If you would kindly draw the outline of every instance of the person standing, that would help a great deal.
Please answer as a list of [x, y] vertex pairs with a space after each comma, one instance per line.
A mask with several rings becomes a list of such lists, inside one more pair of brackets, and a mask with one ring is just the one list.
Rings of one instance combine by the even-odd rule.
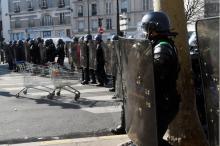
[[58, 58], [57, 63], [62, 66], [64, 65], [65, 53], [64, 47], [65, 43], [62, 39], [59, 39], [58, 41], [57, 48], [57, 52]]
[[84, 45], [85, 49], [85, 55], [84, 53], [85, 57], [85, 68], [82, 69], [83, 74], [82, 72], [83, 77], [82, 77], [84, 80], [82, 82], [83, 85], [88, 84], [89, 84], [90, 78], [89, 62], [89, 54], [90, 56], [89, 49], [89, 41], [93, 40], [92, 39], [92, 36], [89, 34], [88, 34], [84, 37], [85, 47]]
[[[149, 12], [143, 16], [142, 21], [142, 26], [145, 36], [151, 43], [153, 51], [153, 60], [154, 72], [155, 98], [156, 106], [157, 132], [157, 136], [158, 146], [173, 146], [167, 142], [169, 141], [164, 140], [163, 137], [167, 130], [169, 125], [178, 113], [179, 109], [179, 104], [181, 100], [176, 88], [176, 83], [180, 69], [177, 52], [177, 50], [171, 37], [175, 37], [178, 33], [170, 32], [170, 22], [169, 18], [165, 13], [161, 11], [156, 12]], [[127, 143], [120, 146], [136, 146], [131, 140]]]
[[6, 59], [8, 64], [8, 68], [9, 70], [13, 70], [14, 69], [15, 53], [12, 46], [13, 45], [12, 41], [10, 41], [6, 48], [6, 53], [5, 51], [6, 55]]
[[105, 60], [103, 48], [101, 42], [102, 44], [102, 38], [100, 34], [99, 34], [95, 36], [96, 46], [96, 73], [99, 84], [96, 86], [100, 86], [103, 87], [107, 80], [106, 74], [104, 66], [105, 66]]
[[178, 33], [170, 32], [170, 21], [168, 17], [164, 12], [159, 11], [157, 12], [150, 12], [145, 15], [142, 19], [142, 27], [144, 31], [146, 38], [150, 40], [152, 45], [153, 50], [154, 76], [155, 85], [156, 101], [156, 108], [157, 126], [158, 146], [172, 146], [167, 142], [163, 138], [167, 130], [169, 125], [175, 117], [179, 110], [180, 96], [177, 91], [176, 86], [176, 82], [180, 69], [177, 52], [177, 50], [171, 37], [175, 37]]

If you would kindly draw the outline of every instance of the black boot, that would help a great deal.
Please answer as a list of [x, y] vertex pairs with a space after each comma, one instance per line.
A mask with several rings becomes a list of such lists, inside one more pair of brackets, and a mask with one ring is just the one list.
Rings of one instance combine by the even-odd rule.
[[89, 81], [85, 80], [80, 84], [86, 85], [84, 84], [89, 84]]
[[96, 80], [95, 71], [92, 69], [90, 69], [91, 79], [91, 81], [92, 79], [91, 84], [97, 84]]
[[111, 130], [112, 133], [118, 135], [122, 134], [126, 134], [125, 127], [121, 126], [123, 125], [118, 125], [116, 128]]
[[109, 92], [115, 92], [115, 88], [111, 88], [110, 90], [109, 88]]
[[122, 106], [121, 117], [121, 124], [116, 127], [116, 128], [111, 130], [112, 133], [117, 135], [122, 134], [126, 134], [125, 125], [125, 115], [124, 102]]

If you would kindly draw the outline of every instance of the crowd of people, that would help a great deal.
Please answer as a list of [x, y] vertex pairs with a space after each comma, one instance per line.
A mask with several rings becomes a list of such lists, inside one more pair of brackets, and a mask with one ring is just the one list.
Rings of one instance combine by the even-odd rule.
[[57, 62], [58, 64], [63, 65], [64, 63], [64, 59], [66, 54], [65, 43], [62, 39], [59, 39], [56, 46], [52, 39], [49, 39], [45, 40], [39, 37], [40, 38], [32, 39], [26, 39], [25, 41], [21, 40], [10, 41], [8, 44], [4, 42], [1, 48], [2, 56], [5, 56], [6, 60], [5, 62], [9, 63], [8, 64], [8, 69], [10, 70], [14, 70], [16, 69], [16, 65], [20, 62], [24, 62], [26, 61], [35, 64], [44, 64], [48, 62], [55, 62], [55, 58], [58, 57]]
[[[16, 70], [16, 65], [20, 63], [27, 62], [32, 63], [37, 65], [41, 65], [45, 64], [49, 62], [55, 62], [63, 67], [64, 65], [65, 56], [70, 61], [68, 62], [72, 70], [78, 69], [82, 69], [82, 83], [83, 85], [91, 83], [92, 84], [99, 84], [96, 86], [103, 86], [108, 84], [108, 79], [105, 70], [105, 57], [102, 45], [103, 40], [101, 35], [97, 34], [93, 39], [92, 35], [88, 34], [80, 38], [76, 37], [73, 38], [72, 42], [64, 42], [62, 38], [59, 38], [57, 41], [52, 39], [44, 39], [40, 37], [33, 39], [19, 40], [11, 41], [8, 43], [3, 42], [1, 49], [1, 57], [1, 61], [4, 57], [8, 65], [8, 70]], [[94, 60], [97, 60], [93, 64], [95, 65], [91, 69], [90, 51], [91, 49], [90, 44], [93, 43], [95, 54], [93, 54]], [[83, 57], [85, 61], [84, 65], [80, 62]], [[90, 79], [92, 80], [90, 83]], [[84, 49], [84, 54], [83, 52]]]

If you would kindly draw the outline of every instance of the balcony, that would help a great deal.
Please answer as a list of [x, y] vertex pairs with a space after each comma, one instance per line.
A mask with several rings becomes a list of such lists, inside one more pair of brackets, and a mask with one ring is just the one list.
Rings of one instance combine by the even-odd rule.
[[16, 8], [14, 11], [14, 13], [19, 13], [20, 12], [20, 8]]
[[83, 17], [83, 13], [78, 13], [78, 17]]
[[32, 7], [28, 7], [28, 11], [33, 11], [35, 9]]
[[58, 8], [62, 8], [65, 7], [65, 3], [59, 3], [58, 6]]
[[47, 9], [48, 7], [48, 5], [46, 4], [42, 5], [40, 5], [38, 6], [42, 9]]

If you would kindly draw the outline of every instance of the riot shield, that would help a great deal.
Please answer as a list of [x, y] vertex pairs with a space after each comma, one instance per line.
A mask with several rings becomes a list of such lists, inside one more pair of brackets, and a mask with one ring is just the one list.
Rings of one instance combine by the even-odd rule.
[[113, 46], [111, 42], [109, 41], [105, 43], [103, 43], [103, 48], [105, 56], [105, 70], [107, 75], [112, 75], [112, 57], [113, 49], [112, 51], [113, 47]]
[[96, 69], [96, 46], [95, 41], [89, 41], [89, 45], [88, 43], [89, 47], [89, 68], [92, 69]]
[[116, 78], [116, 90], [115, 94], [118, 98], [123, 99], [124, 99], [123, 89], [122, 85], [124, 84], [125, 78], [122, 80], [122, 67], [121, 54], [121, 50], [119, 49], [119, 45], [118, 40], [117, 42], [116, 40], [112, 42], [113, 47], [115, 52], [115, 58], [116, 56], [115, 61], [116, 59], [115, 67], [115, 75], [114, 73], [113, 71], [113, 73], [115, 76]]
[[197, 21], [196, 26], [198, 44], [200, 55], [200, 64], [202, 73], [203, 87], [205, 98], [206, 109], [208, 128], [208, 137], [210, 145], [211, 146], [215, 146], [219, 145], [219, 113], [219, 59], [219, 21], [220, 17], [216, 17], [216, 18], [205, 19]]
[[80, 50], [80, 66], [84, 68], [85, 66], [86, 68], [86, 60], [87, 62], [86, 58], [87, 60], [86, 53], [86, 44], [84, 42], [80, 42], [79, 44]]
[[71, 42], [73, 43], [71, 43], [70, 54], [69, 52], [70, 56], [69, 59], [70, 57], [70, 63], [75, 67], [79, 68], [80, 66], [80, 49], [79, 51], [80, 47], [78, 43]]
[[146, 40], [139, 40], [119, 38], [119, 45], [118, 49], [120, 50], [122, 67], [122, 79], [124, 82], [123, 88], [125, 99], [125, 104], [126, 130], [130, 139], [136, 144], [142, 146], [157, 146], [157, 142], [156, 109], [155, 98], [154, 81], [153, 60], [152, 49], [150, 43]]

